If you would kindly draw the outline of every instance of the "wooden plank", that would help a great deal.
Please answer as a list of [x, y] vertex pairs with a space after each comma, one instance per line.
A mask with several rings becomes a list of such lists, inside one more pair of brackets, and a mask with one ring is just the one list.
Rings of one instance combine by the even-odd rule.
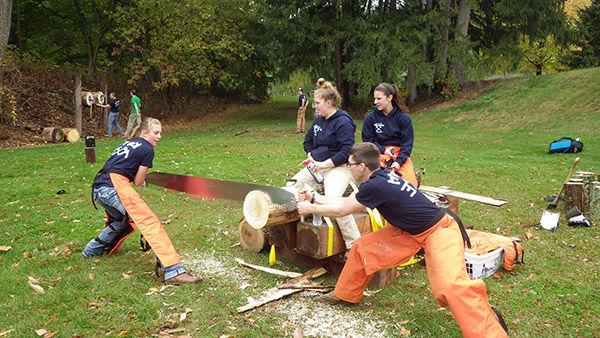
[[280, 299], [289, 295], [303, 291], [302, 289], [283, 289], [273, 288], [269, 290], [271, 293], [264, 297], [260, 299], [252, 301], [245, 305], [237, 308], [237, 312], [240, 313], [244, 312], [263, 305], [276, 300]]
[[244, 266], [257, 270], [277, 275], [292, 278], [299, 277], [303, 275], [300, 273], [279, 270], [265, 267], [247, 263], [243, 260], [239, 258], [235, 258], [235, 261]]
[[424, 186], [422, 184], [419, 188], [419, 190], [445, 195], [476, 202], [488, 205], [499, 207], [507, 204], [507, 201], [500, 200], [492, 198], [479, 195], [462, 192], [440, 187]]

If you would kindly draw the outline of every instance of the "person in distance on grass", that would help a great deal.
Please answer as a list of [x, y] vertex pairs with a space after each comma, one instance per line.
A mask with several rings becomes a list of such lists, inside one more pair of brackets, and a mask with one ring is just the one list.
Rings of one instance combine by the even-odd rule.
[[130, 94], [131, 98], [130, 103], [131, 107], [131, 111], [128, 119], [126, 132], [125, 133], [125, 138], [134, 137], [136, 132], [140, 125], [142, 120], [141, 111], [141, 100], [136, 94], [136, 89], [131, 89]]
[[455, 317], [462, 332], [465, 337], [506, 337], [508, 331], [502, 318], [489, 304], [485, 283], [481, 279], [471, 280], [467, 274], [464, 258], [464, 239], [456, 221], [437, 207], [411, 184], [389, 169], [380, 167], [378, 147], [371, 143], [360, 143], [352, 147], [347, 165], [355, 179], [362, 183], [358, 191], [334, 204], [326, 204], [327, 200], [317, 194], [302, 192], [298, 204], [298, 212], [303, 215], [314, 213], [326, 216], [337, 217], [362, 211], [366, 207], [377, 208], [381, 214], [390, 224], [381, 230], [366, 235], [355, 242], [350, 251], [334, 291], [321, 296], [319, 300], [334, 304], [355, 304], [360, 302], [367, 284], [374, 273], [379, 270], [393, 268], [407, 261], [422, 248], [425, 248], [425, 255], [427, 274], [433, 296], [439, 305], [450, 308]]
[[304, 133], [305, 123], [305, 113], [307, 108], [308, 102], [306, 95], [304, 93], [302, 88], [298, 88], [298, 101], [297, 120], [296, 133]]
[[126, 141], [113, 151], [110, 157], [96, 176], [92, 185], [92, 198], [105, 209], [107, 217], [106, 226], [95, 239], [90, 240], [83, 251], [83, 256], [88, 257], [98, 256], [107, 253], [114, 253], [125, 239], [134, 231], [134, 225], [141, 233], [157, 257], [157, 263], [164, 273], [164, 281], [168, 284], [198, 283], [202, 279], [186, 272], [182, 265], [178, 254], [163, 226], [158, 218], [131, 185], [131, 181], [137, 186], [145, 184], [145, 180], [148, 170], [153, 164], [154, 148], [161, 139], [161, 124], [159, 120], [152, 118], [145, 118], [140, 136]]
[[108, 117], [107, 136], [112, 138], [113, 134], [113, 124], [117, 129], [118, 134], [125, 135], [119, 123], [120, 107], [121, 101], [116, 96], [114, 92], [110, 92], [109, 97], [108, 104], [104, 105], [105, 104], [99, 104], [97, 105], [103, 108], [108, 108], [110, 109]]
[[[321, 88], [315, 91], [314, 98], [319, 115], [313, 121], [312, 126], [308, 129], [304, 139], [304, 149], [307, 155], [307, 160], [315, 166], [311, 169], [305, 168], [292, 177], [297, 181], [297, 186], [301, 187], [305, 184], [315, 184], [315, 177], [322, 177], [325, 196], [341, 197], [352, 179], [350, 172], [346, 166], [350, 149], [354, 143], [356, 126], [350, 115], [343, 110], [338, 108], [341, 104], [341, 97], [336, 88], [330, 82], [325, 82]], [[353, 215], [347, 215], [336, 219], [347, 248], [351, 247], [353, 242], [361, 236]]]
[[411, 158], [410, 158], [414, 142], [414, 138], [412, 122], [403, 105], [403, 101], [396, 85], [387, 83], [381, 83], [375, 88], [373, 93], [374, 99], [374, 107], [364, 120], [362, 131], [362, 142], [371, 142], [377, 146], [381, 154], [380, 159], [382, 166], [387, 167], [396, 172], [414, 186], [418, 186], [418, 184]]

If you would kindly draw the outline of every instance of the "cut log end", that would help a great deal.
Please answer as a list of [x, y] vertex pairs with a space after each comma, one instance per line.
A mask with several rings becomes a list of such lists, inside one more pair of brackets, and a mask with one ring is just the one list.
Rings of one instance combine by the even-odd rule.
[[267, 223], [272, 205], [270, 196], [266, 193], [258, 190], [255, 190], [248, 193], [244, 200], [243, 207], [243, 213], [246, 220], [250, 226], [256, 229], [263, 229]]
[[80, 138], [80, 133], [74, 128], [62, 128], [62, 132], [65, 136], [65, 140], [71, 143], [77, 142]]
[[268, 243], [267, 239], [267, 235], [263, 229], [256, 229], [250, 226], [246, 220], [242, 219], [239, 223], [238, 230], [240, 242], [241, 245], [244, 249], [255, 252], [259, 252], [265, 249]]

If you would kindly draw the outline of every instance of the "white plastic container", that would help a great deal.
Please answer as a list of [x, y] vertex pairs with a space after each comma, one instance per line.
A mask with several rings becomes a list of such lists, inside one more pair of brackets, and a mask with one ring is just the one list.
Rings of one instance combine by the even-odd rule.
[[497, 271], [501, 268], [503, 261], [503, 248], [498, 248], [488, 253], [481, 255], [465, 252], [465, 258], [466, 268], [469, 275], [471, 279], [476, 279], [490, 277]]

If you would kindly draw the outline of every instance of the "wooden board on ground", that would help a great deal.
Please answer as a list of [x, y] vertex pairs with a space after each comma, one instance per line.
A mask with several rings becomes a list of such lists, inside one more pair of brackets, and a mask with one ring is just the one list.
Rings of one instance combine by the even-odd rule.
[[500, 200], [488, 197], [457, 191], [442, 187], [423, 186], [423, 185], [419, 187], [419, 190], [437, 193], [442, 195], [454, 197], [484, 204], [499, 207], [505, 205], [507, 201]]
[[[289, 295], [300, 292], [305, 289], [301, 287], [296, 289], [286, 288], [281, 289], [277, 288], [269, 289], [267, 295], [257, 300], [252, 300], [247, 304], [243, 306], [237, 308], [238, 314], [252, 309], [282, 298]], [[292, 285], [297, 284], [305, 284], [312, 279], [320, 276], [327, 272], [324, 268], [319, 267], [308, 271], [303, 274], [298, 274], [299, 276], [290, 281]]]

